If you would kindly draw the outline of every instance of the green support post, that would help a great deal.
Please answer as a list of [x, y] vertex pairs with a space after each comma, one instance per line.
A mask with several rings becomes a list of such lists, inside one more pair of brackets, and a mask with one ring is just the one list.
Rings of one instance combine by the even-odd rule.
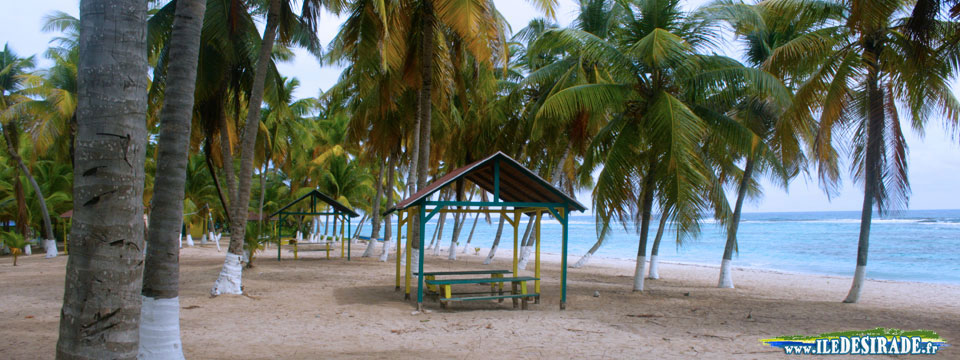
[[567, 281], [567, 268], [568, 238], [569, 211], [567, 206], [564, 206], [563, 211], [563, 217], [561, 221], [562, 227], [562, 254], [561, 265], [562, 269], [561, 274], [562, 281], [561, 286], [561, 296], [560, 309], [565, 311], [566, 305]]
[[281, 215], [278, 218], [277, 234], [278, 256], [278, 262], [281, 261], [282, 229], [282, 225], [284, 217], [285, 216]]
[[353, 236], [352, 235], [352, 220], [348, 217], [345, 215], [347, 222], [347, 238], [349, 239], [347, 243], [347, 260], [350, 261], [351, 259], [351, 245]]

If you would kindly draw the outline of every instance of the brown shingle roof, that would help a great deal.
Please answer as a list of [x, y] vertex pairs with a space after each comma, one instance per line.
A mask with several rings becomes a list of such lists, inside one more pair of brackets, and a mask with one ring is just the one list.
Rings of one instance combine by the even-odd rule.
[[452, 171], [427, 186], [387, 211], [387, 213], [397, 210], [403, 210], [427, 198], [435, 192], [461, 178], [470, 181], [490, 193], [494, 193], [494, 164], [499, 161], [500, 165], [500, 200], [505, 202], [546, 203], [561, 203], [568, 204], [573, 210], [586, 211], [583, 205], [550, 184], [512, 158], [500, 151], [487, 157]]

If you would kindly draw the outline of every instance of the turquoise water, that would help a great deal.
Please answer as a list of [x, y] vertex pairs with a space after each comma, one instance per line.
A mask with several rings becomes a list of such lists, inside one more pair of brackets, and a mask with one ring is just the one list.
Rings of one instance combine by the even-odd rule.
[[[739, 252], [734, 258], [734, 266], [794, 272], [847, 276], [854, 273], [859, 227], [859, 212], [744, 213], [738, 234]], [[867, 277], [873, 279], [960, 283], [960, 210], [913, 210], [874, 219], [871, 232]], [[676, 244], [676, 233], [668, 226], [658, 254], [663, 261], [719, 265], [726, 238], [720, 227], [711, 220], [702, 224], [702, 233], [698, 238], [685, 240], [681, 247]], [[596, 226], [592, 215], [574, 215], [571, 219], [569, 234], [569, 259], [573, 263], [596, 242]], [[626, 259], [636, 259], [638, 239], [631, 223], [625, 231], [622, 226], [614, 227], [603, 245], [597, 252], [597, 256]], [[544, 252], [560, 254], [561, 225], [554, 220], [543, 219], [542, 246]], [[470, 247], [490, 248], [496, 233], [497, 221], [495, 216], [491, 225], [480, 219]], [[447, 249], [452, 233], [452, 215], [449, 215], [444, 231], [443, 250]], [[512, 229], [506, 224], [501, 247], [512, 246]], [[472, 214], [460, 239], [461, 245], [466, 241], [473, 219]], [[427, 226], [427, 235], [433, 235], [437, 221], [431, 221]], [[653, 220], [649, 243], [651, 247], [657, 224]], [[371, 229], [366, 225], [361, 234], [368, 235]]]

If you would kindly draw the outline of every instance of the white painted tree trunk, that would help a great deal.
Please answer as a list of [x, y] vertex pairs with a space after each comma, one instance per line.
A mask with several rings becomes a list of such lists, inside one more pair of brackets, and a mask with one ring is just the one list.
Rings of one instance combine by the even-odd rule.
[[32, 246], [30, 244], [26, 244], [23, 249], [24, 255], [32, 255], [32, 249], [31, 251]]
[[44, 239], [43, 242], [45, 250], [46, 253], [45, 258], [53, 258], [57, 256], [58, 255], [58, 251], [56, 245], [56, 240], [52, 239]]
[[382, 243], [382, 248], [381, 252], [379, 256], [379, 261], [382, 262], [386, 262], [388, 259], [389, 250], [391, 245], [392, 245], [392, 241], [384, 240]]
[[505, 217], [501, 216], [499, 222], [497, 234], [493, 244], [486, 259], [484, 260], [483, 264], [488, 265], [492, 262], [497, 250], [502, 234], [505, 221]]
[[179, 298], [156, 299], [150, 297], [142, 296], [141, 317], [139, 331], [140, 337], [138, 359], [157, 360], [180, 360], [184, 358], [180, 336], [179, 317]]
[[520, 257], [518, 263], [518, 269], [524, 270], [531, 257], [532, 252], [533, 250], [533, 246], [521, 246], [521, 252]]
[[660, 278], [658, 270], [659, 261], [658, 260], [658, 255], [652, 255], [650, 258], [650, 263], [648, 271], [648, 278], [651, 279], [658, 279]]
[[228, 252], [225, 259], [224, 265], [211, 291], [211, 295], [215, 296], [223, 294], [242, 294], [242, 272], [241, 261], [242, 255], [238, 254], [233, 254]]
[[219, 252], [221, 251], [220, 244], [220, 239], [222, 235], [223, 234], [219, 234], [213, 235], [215, 234], [211, 233], [211, 237], [216, 245], [218, 253]]
[[457, 260], [457, 243], [453, 240], [452, 239], [448, 250], [449, 251], [448, 260]]
[[193, 247], [195, 244], [193, 240], [192, 236], [189, 232], [186, 236], [186, 242], [188, 247]]
[[474, 221], [469, 235], [468, 238], [463, 247], [462, 253], [467, 253], [467, 250], [472, 240], [472, 238], [480, 215], [479, 212], [476, 216]]
[[414, 272], [418, 271], [420, 262], [419, 251], [416, 249], [411, 249], [413, 248], [410, 249], [411, 255], [411, 268]]
[[589, 252], [585, 254], [571, 267], [575, 268], [579, 268], [587, 264], [592, 256], [593, 256], [593, 253]]
[[205, 233], [203, 233], [200, 242], [201, 245], [206, 245], [206, 244], [208, 241], [208, 235]]
[[644, 285], [644, 270], [646, 262], [646, 256], [638, 256], [635, 270], [633, 291], [643, 291]]
[[846, 303], [854, 303], [858, 302], [861, 294], [865, 279], [866, 266], [862, 265], [858, 265], [856, 268], [852, 286], [847, 296], [844, 301]]
[[183, 239], [182, 232], [178, 232], [179, 248], [181, 248], [182, 250], [183, 244]]
[[732, 278], [731, 267], [732, 261], [728, 259], [723, 259], [722, 262], [718, 287], [723, 288], [734, 288], [734, 284]]
[[590, 260], [594, 254], [603, 244], [609, 228], [609, 223], [603, 225], [604, 226], [598, 239], [593, 246], [589, 249], [587, 253], [582, 256], [573, 266], [573, 268], [579, 268], [586, 265]]

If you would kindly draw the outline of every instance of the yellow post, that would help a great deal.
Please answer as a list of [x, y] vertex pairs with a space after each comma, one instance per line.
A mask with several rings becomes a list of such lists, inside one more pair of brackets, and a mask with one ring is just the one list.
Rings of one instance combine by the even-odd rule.
[[[400, 262], [401, 258], [401, 243], [400, 239], [401, 229], [403, 222], [402, 217], [403, 211], [397, 211], [398, 219], [398, 226], [396, 230], [397, 241], [396, 256], [396, 286], [395, 290], [400, 290], [401, 284], [401, 278], [400, 274], [401, 270], [401, 266]], [[389, 222], [389, 216], [388, 219]]]
[[513, 235], [513, 276], [516, 277], [518, 276], [518, 225], [520, 221], [520, 214], [519, 210], [514, 210]]
[[540, 284], [541, 268], [540, 255], [541, 225], [542, 211], [537, 211], [537, 215], [535, 222], [535, 265], [535, 276], [538, 280], [535, 280], [535, 293], [540, 294]]
[[407, 239], [405, 249], [406, 268], [405, 273], [405, 298], [407, 301], [410, 297], [411, 281], [412, 274], [411, 263], [411, 249], [412, 227], [411, 219], [412, 213], [412, 207], [411, 210], [408, 210], [407, 219]]

